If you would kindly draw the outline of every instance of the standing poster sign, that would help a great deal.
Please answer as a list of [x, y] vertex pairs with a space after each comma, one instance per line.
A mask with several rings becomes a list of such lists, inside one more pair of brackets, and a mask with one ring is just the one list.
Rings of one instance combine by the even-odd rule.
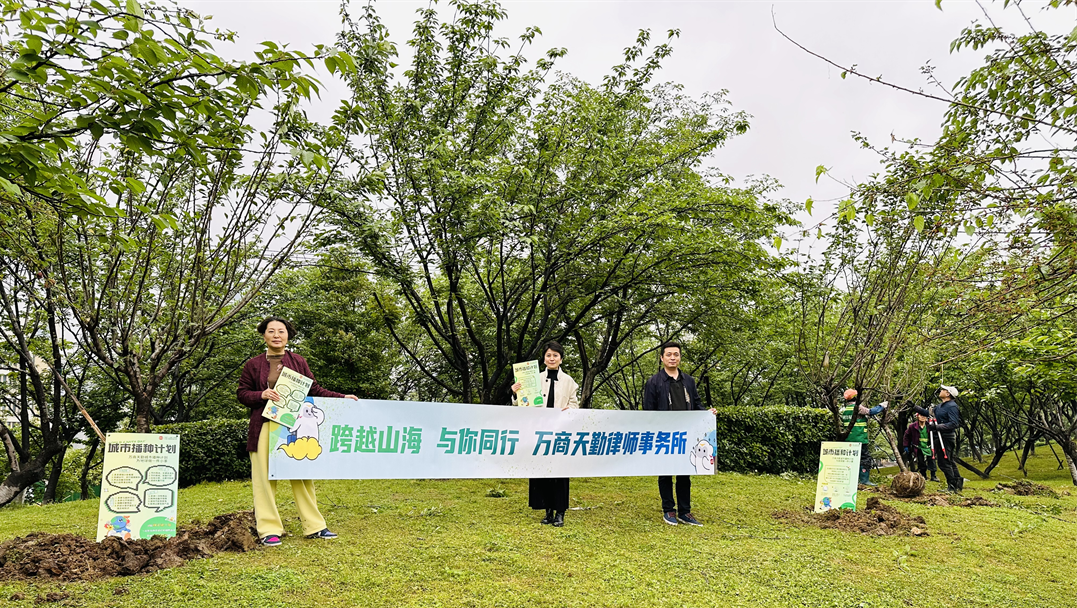
[[815, 512], [820, 513], [837, 508], [855, 511], [857, 493], [861, 443], [851, 442], [822, 442], [817, 480], [817, 488], [815, 502]]
[[170, 537], [175, 536], [176, 530], [179, 453], [179, 435], [120, 433], [108, 433], [106, 437], [97, 534], [98, 543], [109, 536], [131, 539], [149, 538], [155, 535]]
[[277, 381], [273, 389], [282, 397], [279, 402], [268, 401], [263, 411], [264, 417], [290, 428], [294, 427], [300, 415], [300, 411], [314, 381], [286, 367], [282, 367]]
[[528, 362], [513, 364], [513, 370], [515, 381], [521, 383], [522, 387], [517, 394], [517, 402], [520, 406], [531, 407], [544, 407], [543, 399], [540, 384], [540, 375], [538, 362], [533, 360]]

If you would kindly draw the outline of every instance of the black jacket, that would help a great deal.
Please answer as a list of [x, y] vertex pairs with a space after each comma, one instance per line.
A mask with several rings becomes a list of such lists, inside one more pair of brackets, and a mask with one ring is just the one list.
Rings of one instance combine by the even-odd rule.
[[[943, 433], [956, 433], [960, 426], [960, 417], [958, 405], [953, 399], [951, 399], [935, 407], [934, 415], [936, 419], [936, 430]], [[919, 414], [930, 417], [931, 413], [926, 409], [914, 405], [914, 410]]]
[[[669, 383], [673, 379], [661, 368], [657, 373], [650, 377], [645, 385], [642, 410], [670, 411]], [[679, 376], [688, 395], [687, 410], [702, 410], [706, 409], [699, 397], [694, 379], [685, 372], [680, 371]]]

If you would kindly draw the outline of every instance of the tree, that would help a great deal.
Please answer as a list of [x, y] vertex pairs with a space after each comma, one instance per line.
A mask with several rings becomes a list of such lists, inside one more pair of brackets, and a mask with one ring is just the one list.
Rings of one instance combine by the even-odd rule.
[[[144, 433], [155, 418], [154, 397], [176, 368], [212, 334], [238, 315], [306, 237], [321, 198], [333, 196], [350, 134], [342, 122], [325, 128], [308, 122], [298, 105], [318, 87], [300, 68], [316, 59], [267, 42], [252, 63], [227, 62], [213, 55], [212, 42], [231, 38], [230, 34], [208, 34], [196, 14], [173, 6], [144, 8], [129, 2], [7, 2], [3, 7], [11, 37], [0, 80], [0, 169], [7, 264], [24, 268], [19, 287], [61, 327], [71, 327], [70, 341], [132, 398], [135, 428]], [[332, 50], [318, 57], [332, 73], [351, 70], [351, 58]], [[21, 489], [30, 477], [22, 471], [1, 488]], [[376, 183], [361, 176], [348, 182], [353, 192]], [[9, 341], [13, 349], [30, 352], [14, 333]]]
[[658, 309], [715, 279], [721, 290], [770, 261], [759, 241], [769, 242], [775, 224], [789, 220], [779, 205], [761, 200], [770, 185], [728, 188], [722, 176], [697, 170], [710, 151], [748, 128], [745, 115], [729, 111], [720, 93], [690, 100], [676, 86], [650, 84], [671, 46], [651, 46], [649, 32], [643, 32], [599, 87], [563, 75], [549, 81], [553, 61], [565, 51], [555, 48], [528, 70], [523, 51], [540, 32], [528, 28], [515, 52], [492, 32], [504, 13], [496, 2], [455, 2], [456, 20], [442, 23], [434, 7], [422, 12], [410, 42], [415, 58], [402, 83], [394, 82], [396, 48], [371, 7], [356, 21], [349, 19], [341, 41], [354, 55], [359, 47], [379, 50], [362, 58], [352, 84], [351, 110], [368, 128], [360, 162], [385, 167], [385, 191], [370, 202], [335, 199], [333, 209], [341, 230], [352, 237], [377, 273], [396, 286], [408, 322], [422, 333], [414, 343], [395, 322], [388, 327], [410, 361], [447, 399], [508, 403], [512, 363], [536, 357], [542, 343], [552, 337], [575, 347], [568, 360], [581, 366], [581, 402], [588, 407], [601, 377], [621, 347], [654, 325]]

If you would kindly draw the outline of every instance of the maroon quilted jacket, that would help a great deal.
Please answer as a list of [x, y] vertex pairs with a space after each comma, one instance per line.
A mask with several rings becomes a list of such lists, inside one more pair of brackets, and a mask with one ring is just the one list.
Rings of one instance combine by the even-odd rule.
[[[251, 409], [248, 432], [247, 451], [252, 452], [257, 451], [258, 439], [264, 420], [262, 413], [267, 401], [260, 396], [267, 387], [270, 367], [266, 354], [264, 353], [248, 360], [244, 366], [238, 385], [237, 395], [239, 402]], [[286, 350], [282, 359], [282, 365], [313, 380], [314, 377], [305, 359], [301, 356]], [[322, 388], [315, 379], [309, 391], [308, 396], [342, 398], [346, 395]]]

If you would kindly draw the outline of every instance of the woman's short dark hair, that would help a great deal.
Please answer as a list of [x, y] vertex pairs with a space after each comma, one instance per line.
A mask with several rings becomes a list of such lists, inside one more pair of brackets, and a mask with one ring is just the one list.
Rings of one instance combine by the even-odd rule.
[[670, 348], [677, 348], [679, 352], [684, 353], [680, 343], [670, 340], [662, 343], [659, 349], [659, 354], [660, 360], [664, 355], [665, 351]]
[[559, 354], [564, 359], [564, 349], [557, 341], [551, 340], [544, 344], [542, 353], [543, 359], [547, 352], [551, 350]]
[[271, 322], [279, 322], [283, 324], [287, 331], [289, 339], [292, 339], [296, 333], [295, 329], [291, 322], [283, 318], [275, 316], [269, 316], [261, 321], [257, 328], [258, 333], [264, 335], [268, 327]]

